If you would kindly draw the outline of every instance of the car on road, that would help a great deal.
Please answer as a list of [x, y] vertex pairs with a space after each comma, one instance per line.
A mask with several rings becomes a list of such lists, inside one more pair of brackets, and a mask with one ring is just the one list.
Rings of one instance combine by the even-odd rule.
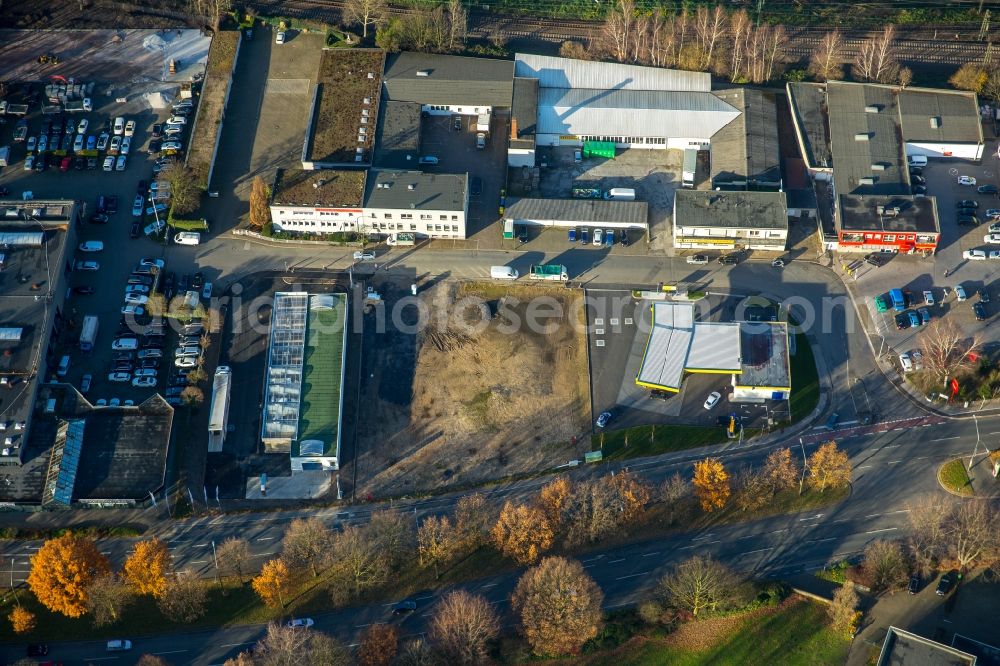
[[924, 301], [926, 305], [931, 306], [935, 305], [935, 301], [933, 293], [931, 290], [924, 290], [923, 295]]
[[1000, 233], [991, 233], [984, 236], [984, 242], [990, 244], [1000, 244]]
[[713, 409], [716, 405], [721, 399], [721, 392], [716, 391], [709, 394], [703, 405], [704, 409], [709, 410]]
[[968, 186], [972, 186], [976, 185], [977, 180], [973, 177], [965, 175], [960, 175], [962, 176], [958, 176], [957, 181], [959, 185]]
[[963, 252], [963, 258], [967, 260], [976, 261], [986, 260], [987, 258], [986, 252], [984, 250], [975, 249], [971, 250], [967, 250]]
[[726, 265], [738, 265], [740, 258], [738, 254], [729, 254], [721, 256], [717, 260], [719, 264]]
[[709, 258], [707, 255], [698, 254], [687, 257], [686, 262], [687, 264], [700, 265], [704, 265], [709, 263]]
[[120, 639], [113, 640], [109, 640], [106, 645], [106, 651], [126, 651], [131, 650], [132, 644], [130, 640]]
[[776, 258], [771, 262], [771, 266], [775, 268], [785, 268], [785, 263], [784, 259], [780, 258]]
[[982, 185], [977, 188], [978, 193], [983, 194], [997, 194], [998, 190], [997, 185], [988, 184], [986, 185]]
[[78, 246], [79, 251], [84, 252], [100, 252], [104, 250], [104, 245], [102, 241], [94, 240], [90, 240], [82, 243]]
[[919, 576], [914, 575], [910, 577], [907, 590], [909, 594], [916, 594], [919, 590], [921, 580]]
[[48, 646], [44, 644], [29, 644], [27, 647], [27, 656], [32, 657], [45, 656], [48, 654], [49, 650]]
[[293, 619], [287, 622], [286, 625], [289, 628], [308, 628], [313, 627], [314, 623], [313, 619], [309, 618], [301, 618], [297, 619]]
[[376, 256], [374, 252], [368, 251], [355, 251], [353, 254], [353, 261], [361, 261], [374, 260]]
[[985, 305], [981, 302], [976, 302], [978, 303], [973, 304], [973, 310], [975, 317], [977, 321], [985, 321], [989, 316], [988, 311]]
[[950, 591], [955, 581], [956, 573], [953, 571], [943, 575], [939, 582], [935, 591], [938, 596], [945, 596]]
[[904, 372], [908, 373], [913, 371], [913, 362], [908, 352], [904, 352], [899, 355], [899, 360], [902, 368]]
[[479, 196], [482, 192], [482, 181], [480, 177], [472, 177], [470, 180], [470, 194], [473, 196]]
[[392, 613], [395, 616], [405, 615], [411, 613], [416, 610], [417, 605], [415, 601], [410, 601], [408, 600], [397, 603], [393, 608]]
[[609, 411], [603, 411], [599, 416], [596, 421], [596, 426], [599, 428], [604, 428], [609, 423], [612, 418], [612, 413]]
[[141, 221], [137, 219], [132, 222], [129, 234], [129, 237], [133, 239], [141, 237]]

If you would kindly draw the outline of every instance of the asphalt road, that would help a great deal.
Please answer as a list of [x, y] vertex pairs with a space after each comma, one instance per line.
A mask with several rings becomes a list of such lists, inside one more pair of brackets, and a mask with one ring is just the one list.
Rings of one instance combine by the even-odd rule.
[[[693, 534], [679, 534], [581, 554], [579, 558], [604, 591], [606, 608], [632, 604], [642, 598], [671, 564], [695, 553], [713, 555], [739, 570], [758, 576], [785, 576], [818, 568], [826, 563], [860, 553], [871, 539], [903, 536], [907, 528], [907, 504], [925, 493], [935, 493], [945, 502], [951, 498], [937, 490], [936, 466], [950, 457], [971, 454], [977, 431], [993, 449], [1000, 438], [1000, 418], [955, 421], [926, 417], [921, 420], [899, 421], [887, 432], [864, 432], [880, 428], [850, 429], [833, 434], [850, 454], [854, 470], [851, 498], [837, 505], [799, 514], [778, 516], [747, 523], [714, 528]], [[171, 525], [159, 533], [169, 544], [178, 567], [213, 576], [211, 544], [236, 535], [250, 540], [254, 554], [262, 559], [278, 551], [286, 523], [296, 515], [319, 516], [332, 526], [345, 521], [364, 522], [370, 509], [360, 507], [348, 510], [329, 509], [257, 515], [248, 514], [195, 519], [182, 526]], [[262, 635], [264, 626], [255, 625], [145, 638], [132, 637], [136, 652], [160, 654], [173, 664], [215, 664], [246, 649]], [[314, 615], [318, 627], [349, 643], [354, 643], [360, 630], [374, 622], [401, 622], [404, 635], [421, 632], [437, 595], [419, 599], [418, 613], [407, 619], [391, 618], [390, 602]], [[103, 661], [133, 661], [135, 656], [106, 655], [101, 641], [52, 643], [49, 658], [67, 665]], [[703, 452], [692, 451], [639, 462], [629, 466], [654, 482], [678, 470], [686, 470]], [[518, 574], [514, 573], [470, 581], [464, 587], [484, 595], [504, 610]], [[448, 511], [461, 494], [398, 504], [401, 511], [413, 511], [415, 517]], [[727, 464], [759, 464], [772, 447], [732, 446], [724, 453]], [[545, 478], [493, 488], [488, 494], [510, 498], [533, 494]], [[15, 580], [38, 543], [10, 544], [3, 557], [16, 559]], [[101, 549], [119, 562], [132, 540], [100, 541]], [[11, 661], [22, 655], [23, 645], [0, 647], [0, 659]], [[815, 436], [804, 437], [806, 452], [829, 435], [816, 430]], [[594, 468], [577, 471], [581, 475], [595, 472]]]

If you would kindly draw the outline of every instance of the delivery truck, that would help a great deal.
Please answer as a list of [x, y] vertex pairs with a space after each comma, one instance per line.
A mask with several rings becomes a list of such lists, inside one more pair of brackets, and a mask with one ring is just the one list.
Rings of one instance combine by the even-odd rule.
[[79, 343], [80, 349], [85, 352], [92, 351], [96, 341], [99, 325], [98, 317], [94, 315], [88, 315], [84, 317]]
[[634, 189], [630, 188], [613, 188], [604, 193], [603, 198], [609, 200], [634, 201], [636, 198], [636, 193]]
[[530, 279], [554, 281], [568, 281], [568, 273], [565, 265], [549, 264], [536, 264], [531, 266], [529, 275]]
[[695, 177], [697, 166], [697, 149], [685, 149], [684, 152], [682, 170], [682, 187], [687, 188], [693, 188], [695, 185]]

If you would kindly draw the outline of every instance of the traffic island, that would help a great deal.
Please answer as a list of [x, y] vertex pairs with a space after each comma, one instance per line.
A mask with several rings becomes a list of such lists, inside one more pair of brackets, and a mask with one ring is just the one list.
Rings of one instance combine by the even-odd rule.
[[942, 465], [938, 472], [938, 483], [948, 492], [955, 495], [965, 497], [970, 497], [974, 495], [972, 480], [969, 475], [963, 459], [954, 459]]

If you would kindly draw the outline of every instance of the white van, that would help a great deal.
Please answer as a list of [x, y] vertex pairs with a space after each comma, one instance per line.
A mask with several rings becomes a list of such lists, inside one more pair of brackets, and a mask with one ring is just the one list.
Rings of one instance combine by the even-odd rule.
[[634, 201], [636, 198], [635, 190], [630, 188], [612, 188], [604, 194], [603, 198], [607, 200], [613, 200]]
[[927, 157], [922, 155], [915, 155], [911, 156], [908, 156], [908, 165], [911, 167], [918, 167], [922, 168], [927, 166], [928, 162]]
[[189, 245], [196, 245], [200, 244], [200, 233], [196, 232], [179, 232], [174, 237], [174, 241], [176, 244]]
[[117, 351], [132, 351], [137, 349], [139, 345], [138, 339], [134, 337], [122, 337], [114, 340], [112, 344], [112, 350]]
[[491, 279], [510, 280], [514, 280], [518, 279], [519, 275], [518, 271], [509, 266], [491, 266]]
[[64, 355], [60, 359], [56, 373], [59, 378], [65, 377], [68, 373], [70, 362], [70, 356]]

